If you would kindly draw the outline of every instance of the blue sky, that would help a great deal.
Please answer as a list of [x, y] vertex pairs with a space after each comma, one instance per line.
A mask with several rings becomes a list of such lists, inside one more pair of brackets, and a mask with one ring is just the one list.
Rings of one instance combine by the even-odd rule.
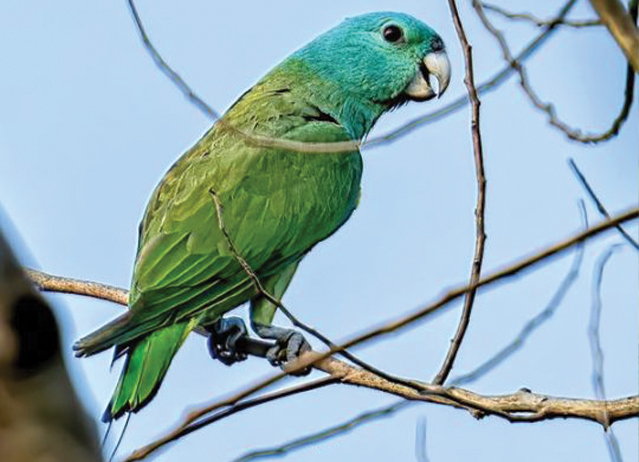
[[[60, 2], [0, 3], [0, 89], [0, 203], [19, 234], [25, 260], [48, 272], [128, 287], [136, 246], [137, 226], [151, 191], [168, 168], [212, 123], [188, 102], [154, 66], [140, 44], [125, 2]], [[363, 198], [351, 221], [332, 238], [316, 248], [302, 264], [283, 302], [302, 319], [336, 340], [424, 304], [468, 278], [474, 243], [475, 177], [467, 109], [391, 144], [364, 152]], [[578, 231], [581, 225], [577, 201], [585, 195], [568, 168], [567, 158], [574, 158], [612, 214], [636, 204], [639, 133], [636, 103], [619, 137], [598, 146], [578, 145], [547, 125], [545, 116], [535, 111], [512, 79], [482, 101], [482, 125], [488, 186], [486, 272]], [[372, 135], [385, 132], [412, 117], [437, 108], [464, 94], [462, 53], [445, 2], [363, 0], [328, 4], [313, 2], [279, 3], [140, 0], [138, 9], [158, 50], [208, 102], [222, 111], [276, 63], [314, 37], [349, 16], [376, 10], [401, 10], [422, 19], [439, 32], [447, 44], [454, 74], [450, 88], [442, 100], [408, 106], [383, 118]], [[323, 444], [289, 456], [289, 460], [414, 460], [415, 426], [420, 417], [428, 419], [427, 447], [430, 460], [602, 461], [609, 457], [599, 426], [573, 420], [514, 425], [492, 417], [478, 422], [465, 412], [432, 405], [419, 405]], [[574, 397], [594, 397], [587, 332], [595, 260], [620, 237], [612, 233], [588, 244], [579, 278], [554, 317], [530, 339], [525, 349], [469, 388], [485, 394], [509, 393], [526, 386], [535, 392]], [[529, 63], [530, 77], [543, 99], [555, 102], [560, 117], [593, 133], [607, 128], [621, 105], [625, 75], [624, 59], [604, 29], [562, 30]], [[156, 457], [163, 461], [200, 457], [229, 461], [248, 450], [277, 445], [394, 400], [389, 395], [343, 386], [335, 386], [245, 412], [191, 435]], [[220, 397], [272, 371], [266, 362], [253, 359], [229, 369], [209, 359], [204, 340], [193, 335], [180, 350], [155, 401], [134, 418], [121, 448], [122, 456], [174, 426], [187, 408]], [[570, 254], [496, 289], [481, 292], [454, 374], [470, 370], [510, 340], [527, 320], [543, 308], [571, 265]], [[604, 277], [602, 335], [608, 396], [619, 397], [637, 393], [638, 266], [636, 252], [626, 246], [613, 256]], [[412, 329], [357, 350], [364, 359], [392, 373], [427, 380], [437, 372], [459, 317], [457, 308]], [[109, 353], [78, 361], [69, 354], [68, 363], [86, 406], [97, 418], [108, 400], [118, 375], [118, 367], [109, 370]], [[122, 307], [85, 298], [52, 295], [68, 345], [121, 312]], [[459, 4], [474, 51], [477, 81], [482, 81], [503, 65], [498, 49], [465, 1]], [[626, 460], [638, 459], [637, 420], [614, 425]], [[538, 32], [533, 27], [497, 21], [516, 51]], [[536, 15], [546, 18], [560, 8], [549, 2], [534, 6]], [[573, 17], [594, 17], [586, 1], [580, 0]], [[531, 3], [518, 0], [507, 3], [513, 11], [529, 10]], [[589, 202], [590, 221], [601, 219]]]

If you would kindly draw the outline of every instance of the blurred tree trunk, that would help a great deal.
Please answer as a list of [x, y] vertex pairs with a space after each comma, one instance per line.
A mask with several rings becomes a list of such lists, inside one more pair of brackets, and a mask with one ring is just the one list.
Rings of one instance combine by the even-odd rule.
[[0, 462], [20, 462], [43, 461], [51, 462], [102, 461], [94, 424], [85, 412], [75, 394], [62, 358], [58, 327], [52, 312], [44, 299], [38, 294], [24, 275], [4, 238], [0, 232]]

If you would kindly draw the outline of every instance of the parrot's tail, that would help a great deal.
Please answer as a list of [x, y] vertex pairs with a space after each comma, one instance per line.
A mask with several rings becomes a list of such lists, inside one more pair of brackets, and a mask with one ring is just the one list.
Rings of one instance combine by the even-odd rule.
[[126, 352], [126, 358], [123, 370], [113, 395], [102, 417], [103, 422], [109, 422], [120, 417], [127, 412], [136, 412], [146, 405], [156, 394], [172, 359], [193, 327], [192, 322], [181, 322], [155, 331], [131, 344]]

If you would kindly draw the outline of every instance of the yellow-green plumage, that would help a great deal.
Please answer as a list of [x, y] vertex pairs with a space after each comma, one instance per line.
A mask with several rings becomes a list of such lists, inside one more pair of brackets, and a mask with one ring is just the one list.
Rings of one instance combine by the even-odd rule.
[[[283, 295], [300, 260], [318, 243], [334, 233], [353, 213], [359, 197], [362, 163], [360, 152], [308, 153], [259, 146], [248, 142], [233, 129], [257, 135], [308, 142], [361, 140], [383, 112], [404, 101], [402, 93], [418, 68], [413, 56], [419, 53], [409, 48], [398, 58], [392, 44], [380, 51], [362, 41], [363, 34], [377, 34], [387, 21], [405, 22], [408, 43], [410, 27], [417, 29], [414, 47], [426, 47], [435, 33], [412, 17], [387, 13], [354, 18], [316, 40], [277, 67], [233, 105], [223, 118], [171, 167], [154, 192], [140, 226], [139, 245], [130, 294], [129, 312], [75, 344], [79, 355], [89, 355], [116, 346], [116, 356], [127, 354], [124, 370], [105, 415], [105, 421], [139, 409], [153, 397], [172, 359], [189, 332], [199, 325], [209, 325], [229, 310], [252, 300], [255, 320], [270, 325], [276, 307], [259, 297], [253, 282], [230, 248], [227, 232], [236, 250], [275, 298]], [[221, 205], [225, 230], [221, 229], [216, 200]], [[355, 48], [361, 55], [341, 59], [339, 53], [352, 53]], [[392, 64], [394, 74], [382, 80]], [[392, 61], [384, 65], [378, 53]]]

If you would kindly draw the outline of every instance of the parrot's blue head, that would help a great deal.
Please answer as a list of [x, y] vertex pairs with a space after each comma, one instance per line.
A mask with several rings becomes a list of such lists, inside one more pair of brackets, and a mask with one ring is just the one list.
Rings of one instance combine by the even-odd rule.
[[[442, 39], [433, 29], [410, 15], [391, 12], [379, 12], [366, 14], [347, 19], [336, 27], [323, 34], [293, 55], [304, 62], [323, 78], [336, 83], [346, 92], [364, 101], [385, 105], [388, 109], [409, 100], [425, 101], [445, 92], [450, 80], [450, 66]], [[438, 89], [433, 89], [431, 76], [438, 80]]]

